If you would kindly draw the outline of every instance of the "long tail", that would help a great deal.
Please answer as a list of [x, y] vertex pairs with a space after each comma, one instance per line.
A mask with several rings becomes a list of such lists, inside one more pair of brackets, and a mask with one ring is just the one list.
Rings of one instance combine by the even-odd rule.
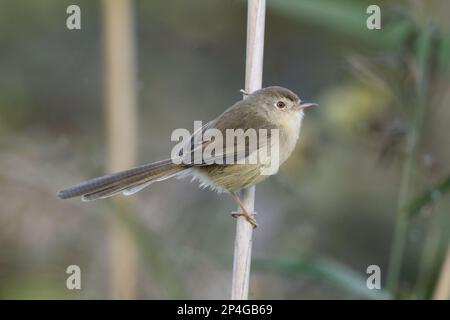
[[153, 182], [164, 180], [188, 168], [186, 166], [174, 164], [170, 159], [165, 160], [148, 164], [110, 175], [103, 176], [82, 182], [70, 188], [58, 192], [57, 196], [62, 199], [66, 199], [74, 197], [81, 196], [83, 201], [89, 201], [108, 197], [116, 194], [122, 192], [126, 195], [132, 194], [141, 190]]

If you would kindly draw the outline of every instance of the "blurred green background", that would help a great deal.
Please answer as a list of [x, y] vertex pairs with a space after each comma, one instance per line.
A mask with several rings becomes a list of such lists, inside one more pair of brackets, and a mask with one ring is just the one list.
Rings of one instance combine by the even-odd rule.
[[[445, 289], [450, 270], [445, 264], [450, 234], [449, 190], [450, 154], [449, 134], [450, 122], [450, 2], [445, 0], [421, 1], [347, 1], [267, 0], [263, 86], [278, 85], [288, 87], [304, 98], [318, 102], [321, 107], [307, 112], [299, 145], [279, 174], [256, 187], [256, 204], [259, 226], [255, 231], [250, 297], [256, 299], [306, 299], [437, 298], [439, 285]], [[229, 297], [235, 224], [229, 213], [236, 208], [230, 197], [200, 190], [187, 180], [160, 182], [131, 197], [124, 214], [109, 200], [86, 203], [76, 200], [60, 201], [55, 192], [74, 183], [105, 173], [106, 151], [102, 42], [102, 2], [83, 0], [0, 0], [0, 299], [111, 298], [110, 267], [110, 220], [118, 218], [129, 232], [137, 252], [137, 271], [122, 269], [122, 273], [138, 281], [130, 297], [155, 299], [176, 298], [220, 299]], [[193, 120], [210, 121], [242, 96], [238, 91], [244, 87], [246, 24], [246, 1], [200, 0], [134, 1], [138, 78], [137, 85], [139, 113], [138, 136], [139, 164], [167, 158], [173, 146], [169, 136], [175, 128], [193, 129]], [[82, 31], [71, 31], [66, 28], [66, 9], [72, 3], [82, 7]], [[66, 266], [78, 264], [82, 271], [82, 290], [66, 290]], [[381, 6], [382, 30], [366, 29], [366, 7], [372, 3]], [[381, 268], [382, 290], [366, 289], [366, 267], [377, 264]]]

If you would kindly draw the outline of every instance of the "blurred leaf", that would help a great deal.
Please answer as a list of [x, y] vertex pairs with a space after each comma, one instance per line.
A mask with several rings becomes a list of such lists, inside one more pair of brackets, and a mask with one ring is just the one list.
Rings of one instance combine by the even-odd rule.
[[435, 202], [442, 198], [446, 193], [450, 191], [450, 175], [448, 175], [442, 182], [424, 192], [423, 194], [419, 196], [407, 206], [407, 211], [410, 217], [416, 216], [425, 206]]
[[[423, 27], [414, 22], [411, 13], [406, 10], [399, 12], [395, 12], [393, 6], [381, 6], [382, 14], [382, 30], [369, 30], [366, 26], [366, 20], [369, 16], [366, 12], [368, 2], [358, 1], [306, 0], [274, 0], [267, 3], [273, 10], [311, 24], [330, 30], [333, 34], [340, 33], [371, 47], [387, 49], [398, 48], [408, 41], [411, 35], [422, 32]], [[441, 47], [439, 53], [439, 63], [444, 67], [450, 68], [450, 37], [446, 34], [441, 34]]]
[[268, 3], [272, 8], [282, 13], [312, 24], [329, 29], [334, 33], [339, 32], [372, 46], [393, 47], [400, 45], [407, 37], [413, 29], [412, 21], [405, 19], [400, 19], [387, 23], [383, 23], [382, 30], [369, 30], [366, 26], [366, 20], [369, 16], [366, 12], [368, 4], [364, 2], [358, 1], [306, 0], [273, 0]]
[[371, 290], [366, 287], [366, 277], [339, 263], [326, 258], [316, 259], [310, 259], [302, 257], [284, 257], [282, 258], [255, 258], [254, 263], [255, 269], [261, 271], [271, 271], [283, 273], [302, 274], [310, 276], [317, 279], [323, 280], [350, 293], [369, 299], [389, 299], [390, 295], [386, 291], [380, 290]]

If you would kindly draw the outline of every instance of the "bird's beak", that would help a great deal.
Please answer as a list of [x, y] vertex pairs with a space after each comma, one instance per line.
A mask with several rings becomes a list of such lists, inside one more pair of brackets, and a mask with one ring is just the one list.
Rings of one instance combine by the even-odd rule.
[[318, 104], [305, 100], [299, 100], [296, 107], [297, 110], [300, 110], [311, 107], [317, 107], [318, 105]]

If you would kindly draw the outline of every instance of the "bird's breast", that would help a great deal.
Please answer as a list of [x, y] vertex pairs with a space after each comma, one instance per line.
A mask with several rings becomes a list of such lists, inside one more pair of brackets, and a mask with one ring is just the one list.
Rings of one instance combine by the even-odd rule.
[[295, 116], [291, 116], [283, 121], [280, 125], [279, 147], [280, 163], [281, 164], [287, 160], [292, 153], [300, 136], [301, 122], [303, 118], [303, 113], [296, 113]]

